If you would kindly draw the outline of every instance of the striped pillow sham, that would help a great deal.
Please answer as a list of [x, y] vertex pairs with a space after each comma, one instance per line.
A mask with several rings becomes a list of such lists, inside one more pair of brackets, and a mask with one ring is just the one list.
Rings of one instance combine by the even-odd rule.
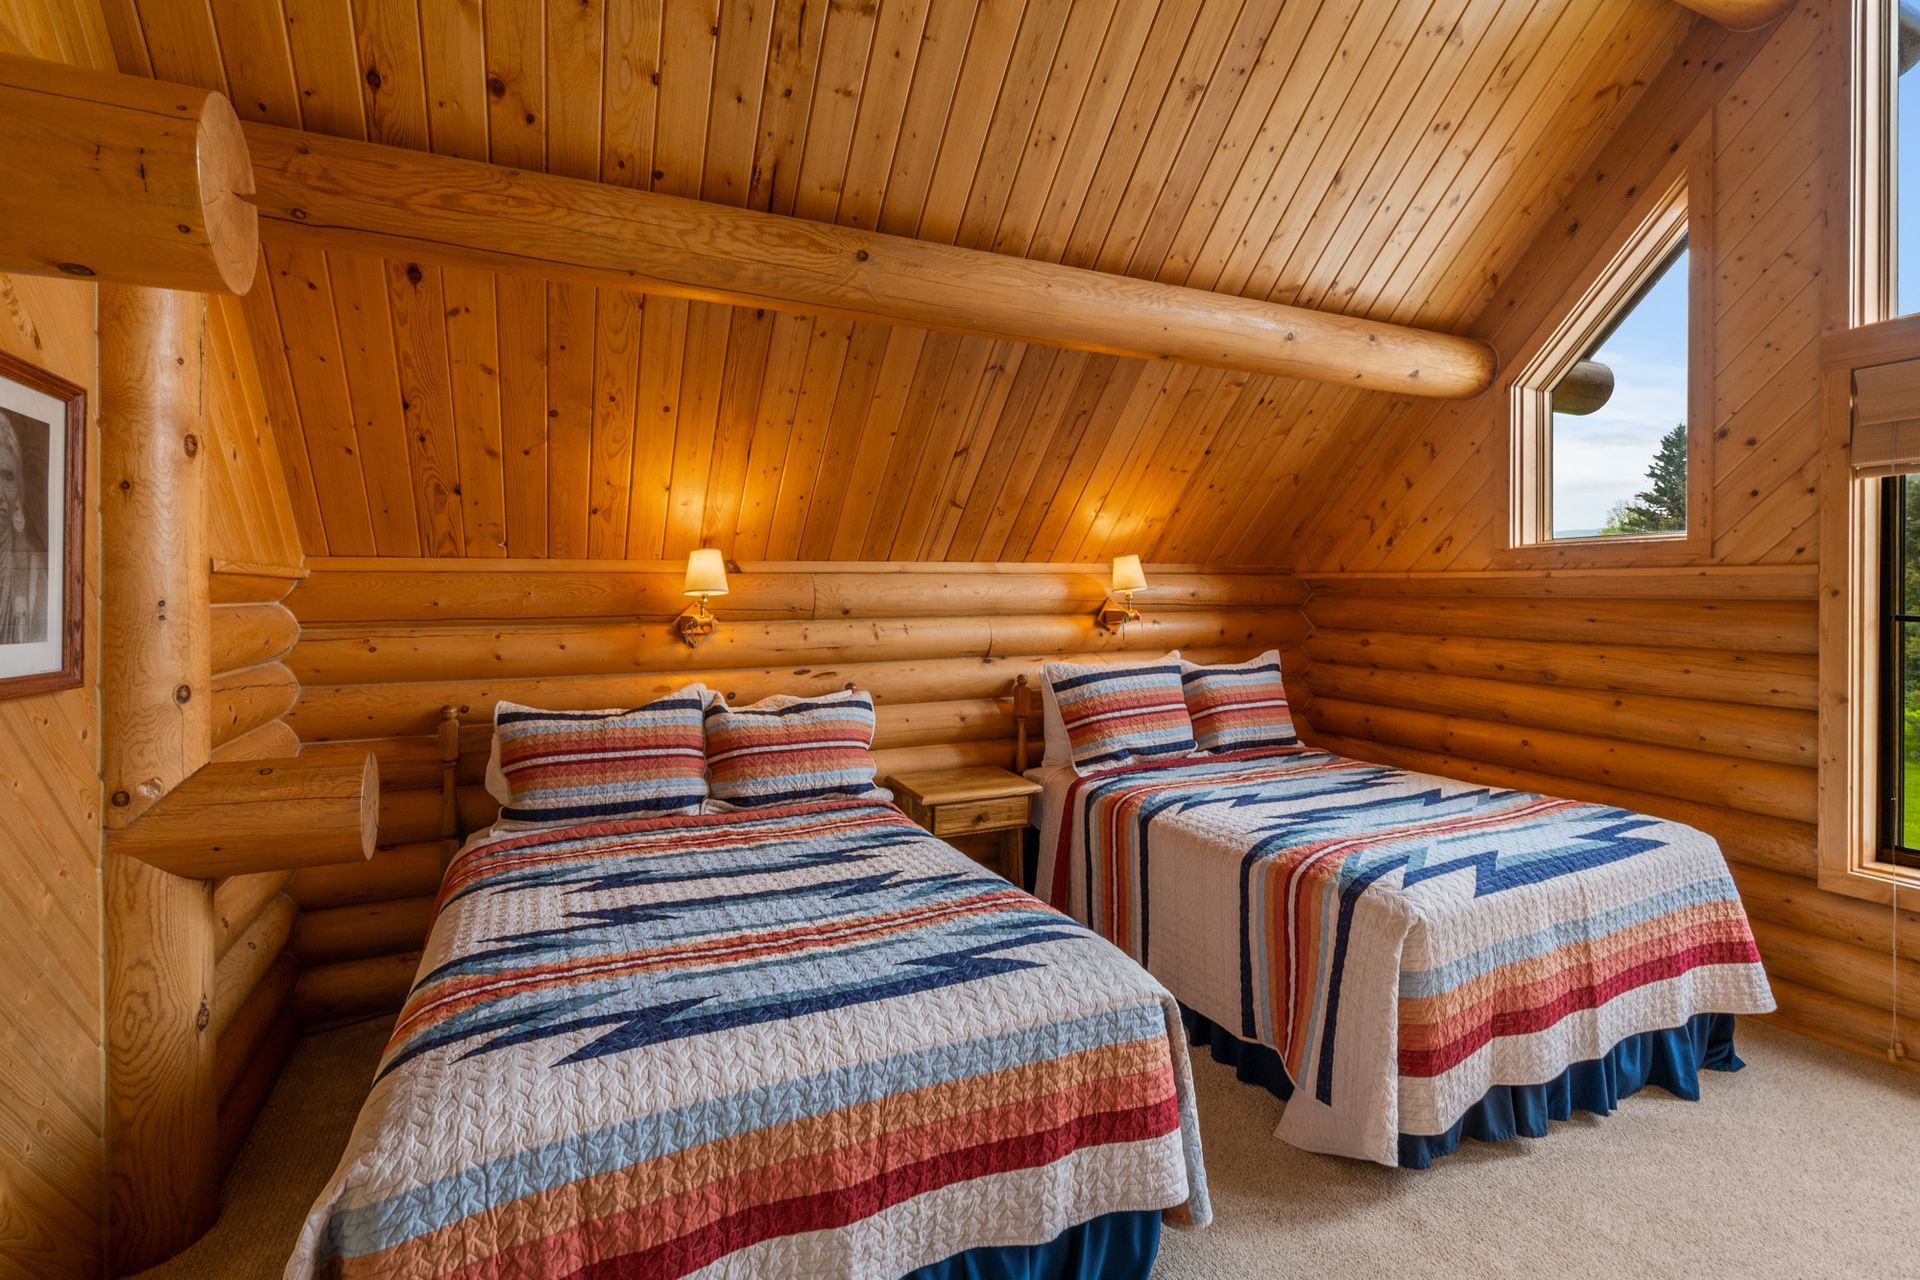
[[[1072, 755], [1064, 724], [1052, 686], [1044, 678], [1040, 685], [1043, 714], [1044, 750], [1043, 767], [1050, 768], [1072, 764]], [[1180, 662], [1180, 651], [1176, 649], [1157, 659], [1130, 658], [1103, 662], [1111, 668], [1155, 665], [1159, 663]]]
[[891, 800], [891, 792], [875, 785], [875, 764], [870, 750], [876, 725], [872, 697], [864, 691], [846, 691], [814, 697], [776, 695], [738, 710], [717, 699], [705, 712], [707, 765], [713, 808], [753, 808], [832, 798]]
[[495, 710], [494, 748], [498, 756], [498, 780], [503, 789], [501, 823], [519, 826], [555, 826], [569, 823], [699, 812], [707, 794], [702, 707], [709, 693], [695, 684], [637, 709], [566, 712], [540, 709], [502, 701]]
[[1178, 662], [1169, 660], [1147, 665], [1120, 666], [1047, 663], [1042, 675], [1055, 697], [1069, 741], [1072, 765], [1081, 774], [1134, 761], [1189, 754], [1195, 749], [1192, 727], [1182, 692]]
[[1249, 661], [1203, 666], [1184, 661], [1180, 663], [1185, 702], [1199, 749], [1210, 753], [1297, 745], [1299, 741], [1290, 714], [1277, 650], [1270, 650]]

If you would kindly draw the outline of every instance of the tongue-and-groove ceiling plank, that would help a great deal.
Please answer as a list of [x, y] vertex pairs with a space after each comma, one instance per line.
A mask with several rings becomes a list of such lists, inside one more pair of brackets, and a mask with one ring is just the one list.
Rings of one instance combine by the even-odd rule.
[[[1072, 0], [654, 0], [110, 0], [117, 55], [125, 68], [226, 89], [242, 117], [1217, 290], [1442, 328], [1461, 328], [1686, 31], [1689, 16], [1663, 0]], [[1322, 496], [1312, 477], [1323, 461], [1345, 458], [1396, 400], [1341, 388], [431, 267], [272, 244], [247, 313], [284, 451], [309, 554], [675, 558], [704, 543], [746, 558], [1093, 560], [1122, 551], [1188, 561], [1284, 563], [1290, 538]]]

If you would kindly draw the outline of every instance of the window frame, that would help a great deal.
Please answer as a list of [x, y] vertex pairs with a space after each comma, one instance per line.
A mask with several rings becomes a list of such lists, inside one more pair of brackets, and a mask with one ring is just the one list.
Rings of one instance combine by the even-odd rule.
[[[1710, 115], [1678, 149], [1622, 222], [1622, 231], [1603, 244], [1578, 275], [1588, 286], [1560, 323], [1520, 355], [1508, 380], [1509, 422], [1506, 540], [1496, 560], [1504, 567], [1621, 567], [1703, 560], [1711, 555], [1712, 425], [1714, 403], [1712, 170], [1713, 122]], [[1687, 528], [1684, 533], [1553, 538], [1551, 534], [1552, 434], [1551, 388], [1560, 377], [1632, 304], [1684, 238], [1688, 248], [1688, 405]]]
[[1893, 317], [1897, 284], [1897, 156], [1898, 32], [1891, 0], [1853, 0], [1848, 6], [1836, 6], [1847, 26], [1849, 56], [1845, 92], [1851, 108], [1847, 122], [1849, 204], [1852, 216], [1848, 220], [1848, 323], [1851, 328], [1882, 322]]
[[1890, 318], [1894, 303], [1894, 113], [1897, 89], [1896, 31], [1892, 7], [1879, 0], [1853, 0], [1832, 7], [1833, 41], [1850, 56], [1835, 59], [1825, 91], [1851, 109], [1829, 113], [1826, 154], [1843, 159], [1829, 168], [1829, 202], [1848, 211], [1831, 222], [1826, 255], [1845, 269], [1827, 274], [1832, 284], [1822, 306], [1830, 327], [1822, 343], [1823, 413], [1819, 589], [1819, 787], [1815, 878], [1821, 889], [1886, 905], [1899, 889], [1920, 890], [1920, 869], [1893, 858], [1884, 842], [1889, 735], [1882, 730], [1891, 695], [1884, 679], [1885, 492], [1881, 478], [1855, 476], [1850, 462], [1856, 370], [1911, 357], [1920, 347], [1920, 315]]

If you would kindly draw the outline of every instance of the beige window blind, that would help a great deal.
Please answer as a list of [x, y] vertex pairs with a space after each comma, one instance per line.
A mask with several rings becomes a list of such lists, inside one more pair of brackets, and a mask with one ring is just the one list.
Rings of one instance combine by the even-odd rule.
[[1851, 464], [1857, 476], [1883, 476], [1920, 472], [1920, 359], [1857, 369], [1854, 374], [1854, 412], [1851, 445]]

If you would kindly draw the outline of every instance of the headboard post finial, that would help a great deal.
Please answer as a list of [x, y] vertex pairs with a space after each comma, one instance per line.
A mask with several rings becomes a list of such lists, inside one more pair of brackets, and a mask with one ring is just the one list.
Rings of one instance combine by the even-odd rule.
[[1016, 725], [1016, 772], [1023, 774], [1030, 767], [1028, 741], [1028, 722], [1033, 712], [1034, 693], [1028, 674], [1022, 673], [1015, 677], [1013, 696]]
[[440, 833], [443, 840], [454, 840], [458, 834], [457, 774], [460, 749], [460, 708], [450, 705], [442, 706], [440, 722], [437, 729], [438, 753], [442, 768], [441, 788], [442, 794]]

